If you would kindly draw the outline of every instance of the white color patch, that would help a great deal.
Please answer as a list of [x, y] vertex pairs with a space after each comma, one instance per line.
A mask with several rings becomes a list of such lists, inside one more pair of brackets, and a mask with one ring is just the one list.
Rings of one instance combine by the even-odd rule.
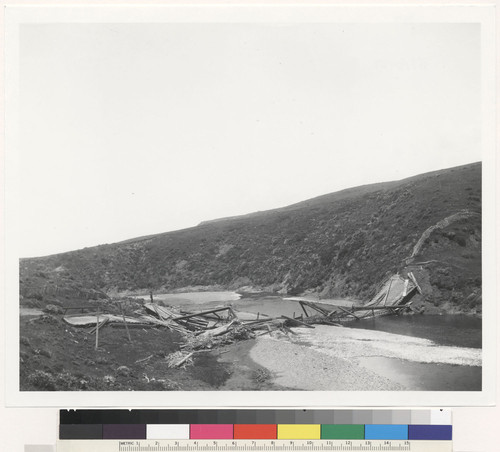
[[146, 435], [147, 439], [189, 439], [190, 435], [190, 424], [148, 424], [146, 427]]

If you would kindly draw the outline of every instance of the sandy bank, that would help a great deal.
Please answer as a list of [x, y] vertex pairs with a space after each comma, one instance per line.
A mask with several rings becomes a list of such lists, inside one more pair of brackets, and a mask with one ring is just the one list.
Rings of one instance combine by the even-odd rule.
[[319, 325], [314, 329], [307, 329], [299, 328], [295, 329], [296, 335], [292, 338], [294, 342], [303, 345], [309, 345], [314, 349], [331, 356], [347, 359], [351, 361], [364, 357], [381, 357], [401, 359], [421, 363], [432, 363], [474, 366], [482, 366], [482, 349], [438, 345], [428, 339], [414, 337], [380, 331], [326, 326]]
[[[275, 337], [261, 336], [250, 351], [250, 358], [273, 374], [275, 384], [296, 389], [309, 390], [356, 390], [361, 391], [396, 390], [466, 390], [480, 385], [480, 378], [482, 355], [481, 349], [437, 345], [431, 340], [377, 331], [317, 325], [314, 329], [297, 328], [292, 330], [297, 334], [288, 337], [274, 333]], [[463, 370], [455, 372], [451, 366], [458, 365]], [[454, 380], [454, 375], [464, 380], [463, 384]], [[433, 375], [441, 375], [441, 378], [433, 378]]]
[[326, 391], [345, 390], [400, 390], [405, 388], [345, 359], [333, 357], [315, 350], [308, 346], [291, 343], [286, 340], [269, 338], [269, 336], [265, 336], [258, 339], [250, 352], [250, 357], [258, 364], [268, 369], [274, 376], [274, 383], [288, 388], [307, 390], [322, 390]]
[[232, 345], [225, 350], [219, 355], [218, 359], [219, 363], [231, 365], [231, 376], [218, 389], [227, 391], [232, 390], [245, 391], [250, 390], [255, 391], [268, 390], [277, 391], [290, 389], [281, 386], [274, 381], [272, 373], [263, 366], [259, 365], [251, 357], [250, 352], [257, 342], [254, 340], [247, 340]]

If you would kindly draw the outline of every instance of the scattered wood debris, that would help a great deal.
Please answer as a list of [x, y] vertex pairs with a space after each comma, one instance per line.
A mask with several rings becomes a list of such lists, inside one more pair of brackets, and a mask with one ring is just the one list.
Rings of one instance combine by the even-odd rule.
[[135, 361], [136, 365], [138, 363], [147, 361], [153, 357], [155, 355], [149, 355], [148, 357]]
[[182, 367], [184, 368], [189, 365], [192, 365], [193, 363], [192, 357], [194, 353], [192, 352], [187, 353], [182, 351], [177, 351], [167, 356], [166, 359], [169, 368], [178, 367]]
[[[128, 328], [133, 327], [166, 328], [179, 332], [185, 337], [180, 351], [169, 356], [168, 361], [170, 367], [179, 367], [192, 364], [192, 356], [196, 351], [207, 350], [263, 335], [295, 334], [290, 327], [299, 327], [314, 328], [313, 324], [324, 324], [342, 326], [339, 322], [383, 315], [398, 314], [411, 309], [411, 298], [421, 290], [414, 276], [410, 271], [406, 279], [396, 274], [384, 282], [374, 297], [368, 303], [336, 304], [329, 300], [314, 300], [307, 298], [288, 298], [299, 303], [303, 312], [299, 317], [289, 317], [284, 315], [274, 318], [259, 314], [243, 313], [236, 311], [230, 306], [222, 306], [198, 312], [183, 311], [149, 302], [144, 304], [142, 309], [135, 311], [135, 316], [126, 316], [121, 308], [121, 316], [106, 312], [85, 312], [92, 307], [79, 307], [80, 314], [67, 314], [63, 317], [64, 321], [74, 326], [91, 327], [88, 334], [96, 334], [96, 347], [99, 330], [107, 325], [127, 328], [129, 340], [132, 341]], [[150, 360], [151, 356], [137, 362]]]

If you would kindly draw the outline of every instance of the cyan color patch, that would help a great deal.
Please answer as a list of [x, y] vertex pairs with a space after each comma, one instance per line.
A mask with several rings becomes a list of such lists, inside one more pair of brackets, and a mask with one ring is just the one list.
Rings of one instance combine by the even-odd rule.
[[400, 425], [378, 424], [371, 425], [365, 425], [365, 440], [408, 440], [408, 425]]

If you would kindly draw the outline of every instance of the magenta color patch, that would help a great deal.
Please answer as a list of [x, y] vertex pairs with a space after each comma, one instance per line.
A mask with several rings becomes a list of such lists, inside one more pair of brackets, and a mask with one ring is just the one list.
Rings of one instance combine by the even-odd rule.
[[190, 424], [190, 439], [233, 439], [233, 424]]

